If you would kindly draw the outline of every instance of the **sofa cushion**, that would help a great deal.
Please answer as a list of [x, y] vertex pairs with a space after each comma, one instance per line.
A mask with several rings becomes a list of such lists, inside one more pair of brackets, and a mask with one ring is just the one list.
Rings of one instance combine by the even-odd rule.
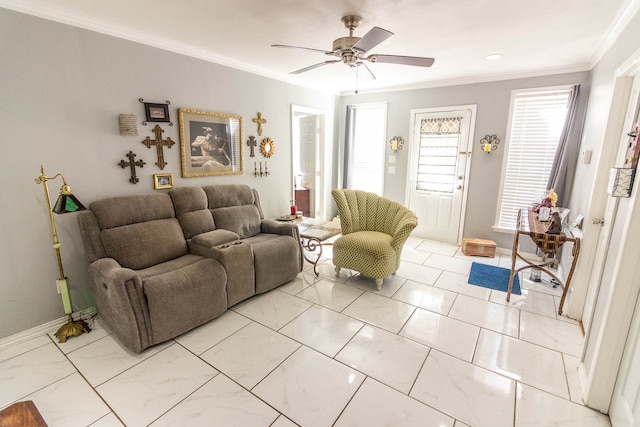
[[261, 232], [261, 221], [258, 209], [255, 205], [242, 205], [236, 206], [224, 207], [213, 209], [212, 212], [217, 229], [222, 228], [236, 233], [241, 239], [253, 236]]
[[246, 185], [212, 185], [201, 188], [206, 194], [208, 201], [208, 205], [209, 209], [214, 209], [222, 207], [249, 205], [253, 205], [255, 201], [254, 193], [250, 187]]
[[158, 264], [153, 265], [147, 268], [136, 270], [136, 272], [142, 280], [147, 278], [164, 274], [173, 271], [181, 269], [202, 260], [202, 256], [189, 254]]
[[173, 205], [171, 199], [167, 194], [161, 193], [154, 193], [152, 194], [142, 194], [109, 198], [96, 201], [90, 204], [89, 208], [94, 212], [99, 226], [101, 230], [132, 224], [175, 217]]
[[187, 245], [181, 228], [176, 218], [171, 218], [132, 224], [101, 230], [101, 238], [107, 256], [113, 258], [123, 267], [137, 270], [146, 268], [187, 254]]
[[174, 205], [176, 217], [179, 221], [184, 233], [185, 239], [189, 239], [199, 234], [208, 232], [215, 229], [215, 225], [211, 213], [208, 208], [207, 196], [201, 187], [179, 187], [168, 192]]
[[298, 260], [299, 256], [299, 243], [290, 236], [267, 234], [263, 233], [251, 238], [243, 240], [243, 242], [250, 244], [253, 251], [255, 274], [255, 290], [256, 294], [265, 292], [295, 278], [300, 271]]
[[185, 332], [210, 320], [224, 312], [227, 307], [226, 284], [226, 274], [221, 264], [214, 260], [205, 258], [182, 268], [156, 276], [146, 278], [142, 281], [145, 296], [147, 300], [152, 334], [151, 343], [157, 343], [165, 341]]

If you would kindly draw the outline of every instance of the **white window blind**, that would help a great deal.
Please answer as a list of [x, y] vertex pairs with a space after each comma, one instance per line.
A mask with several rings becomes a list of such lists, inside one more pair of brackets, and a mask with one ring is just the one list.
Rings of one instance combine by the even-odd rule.
[[503, 170], [502, 187], [497, 227], [507, 229], [515, 229], [517, 211], [539, 201], [546, 188], [554, 159], [566, 118], [570, 92], [570, 88], [544, 90], [518, 91], [512, 95], [512, 110], [507, 138], [507, 152], [506, 165]]
[[383, 191], [385, 137], [386, 133], [386, 104], [377, 104], [375, 105], [355, 105], [355, 115], [352, 168], [350, 172], [351, 176], [351, 188], [371, 192], [382, 195]]

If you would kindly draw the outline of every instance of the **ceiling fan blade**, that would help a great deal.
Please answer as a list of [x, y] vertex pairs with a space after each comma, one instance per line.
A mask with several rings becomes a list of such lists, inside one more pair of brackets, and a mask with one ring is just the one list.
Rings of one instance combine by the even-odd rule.
[[435, 60], [434, 58], [420, 57], [408, 56], [394, 55], [376, 54], [374, 55], [369, 55], [366, 59], [372, 62], [388, 63], [417, 66], [424, 67], [431, 67]]
[[339, 62], [343, 62], [340, 60], [329, 60], [331, 61], [326, 61], [309, 66], [289, 73], [290, 74], [300, 74], [322, 66]]
[[[350, 67], [358, 77], [362, 78], [365, 80], [376, 80], [376, 77], [366, 64], [366, 63], [360, 61], [355, 64], [350, 66]], [[365, 72], [360, 72], [363, 71]]]
[[379, 27], [373, 27], [370, 31], [365, 34], [360, 40], [353, 45], [353, 49], [358, 49], [366, 52], [373, 48], [384, 41], [388, 38], [395, 34]]
[[270, 46], [272, 47], [283, 48], [298, 49], [314, 51], [319, 52], [325, 54], [333, 54], [333, 52], [329, 51], [329, 52], [324, 50], [312, 48], [288, 45], [274, 44]]

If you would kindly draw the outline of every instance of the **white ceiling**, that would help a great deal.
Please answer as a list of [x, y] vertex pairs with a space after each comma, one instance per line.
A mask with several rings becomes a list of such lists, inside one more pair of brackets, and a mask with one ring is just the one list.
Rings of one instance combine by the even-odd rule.
[[[435, 57], [435, 64], [430, 68], [385, 64], [368, 64], [378, 79], [371, 81], [359, 80], [358, 87], [361, 92], [400, 88], [439, 86], [590, 69], [639, 7], [639, 0], [298, 0], [102, 0], [0, 0], [0, 7], [19, 11], [204, 59], [308, 87], [339, 93], [354, 93], [356, 76], [345, 64], [332, 64], [295, 76], [289, 72], [332, 58], [319, 52], [272, 48], [270, 44], [285, 44], [330, 50], [334, 39], [349, 35], [340, 18], [345, 15], [356, 14], [362, 16], [364, 22], [354, 35], [361, 37], [375, 25], [396, 33], [368, 53]], [[488, 61], [483, 57], [495, 53], [503, 54], [502, 60]]]

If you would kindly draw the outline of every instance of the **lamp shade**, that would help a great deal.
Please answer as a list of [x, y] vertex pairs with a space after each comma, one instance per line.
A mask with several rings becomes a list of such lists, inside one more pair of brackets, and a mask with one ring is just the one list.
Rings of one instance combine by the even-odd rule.
[[59, 196], [52, 210], [54, 213], [61, 214], [78, 211], [86, 210], [85, 206], [72, 194], [70, 189], [68, 185], [63, 185]]

